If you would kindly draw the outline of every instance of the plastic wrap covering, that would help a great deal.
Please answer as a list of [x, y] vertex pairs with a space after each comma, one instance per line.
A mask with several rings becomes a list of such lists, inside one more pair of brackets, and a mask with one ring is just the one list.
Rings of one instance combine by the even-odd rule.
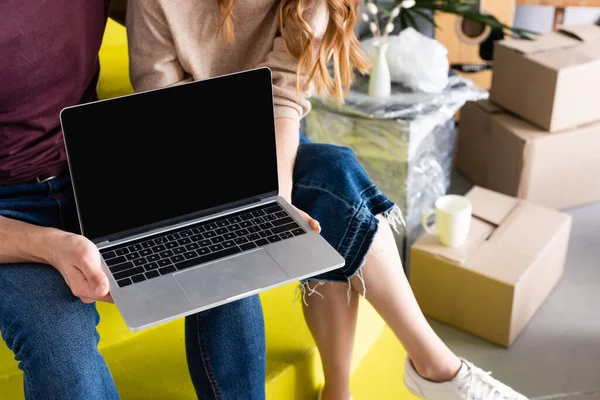
[[[398, 227], [405, 248], [412, 240], [407, 236], [420, 234], [421, 215], [431, 207], [437, 198], [446, 193], [450, 185], [456, 139], [455, 113], [467, 102], [488, 98], [488, 92], [476, 86], [469, 80], [457, 75], [451, 75], [447, 90], [438, 94], [404, 92], [401, 87], [394, 87], [392, 96], [384, 101], [366, 96], [366, 82], [358, 81], [356, 89], [350, 92], [346, 99], [346, 103], [340, 107], [311, 98], [313, 109], [303, 121], [303, 131], [313, 141], [340, 145], [352, 148], [373, 181], [384, 193], [402, 209], [407, 227]], [[400, 246], [401, 253], [405, 250]]]

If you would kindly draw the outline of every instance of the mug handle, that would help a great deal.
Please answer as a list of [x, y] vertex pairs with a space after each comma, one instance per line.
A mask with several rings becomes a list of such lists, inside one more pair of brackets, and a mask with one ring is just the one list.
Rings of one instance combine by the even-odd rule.
[[435, 213], [435, 210], [431, 209], [429, 209], [423, 214], [422, 221], [422, 225], [425, 231], [430, 234], [435, 234], [435, 233], [428, 225], [428, 221], [429, 217]]

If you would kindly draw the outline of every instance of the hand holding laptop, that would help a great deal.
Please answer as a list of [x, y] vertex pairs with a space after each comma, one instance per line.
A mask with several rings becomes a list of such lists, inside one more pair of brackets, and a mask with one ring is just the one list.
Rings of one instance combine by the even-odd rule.
[[48, 246], [51, 251], [47, 261], [59, 271], [75, 296], [79, 297], [84, 303], [91, 303], [95, 301], [103, 301], [112, 302], [112, 298], [109, 292], [109, 281], [102, 267], [102, 262], [100, 254], [96, 246], [88, 239], [83, 236], [63, 231], [57, 231], [52, 237], [52, 241]]
[[322, 232], [321, 231], [321, 227], [318, 221], [310, 216], [310, 215], [294, 206], [293, 206], [295, 209], [309, 225], [312, 229], [313, 229], [318, 233]]

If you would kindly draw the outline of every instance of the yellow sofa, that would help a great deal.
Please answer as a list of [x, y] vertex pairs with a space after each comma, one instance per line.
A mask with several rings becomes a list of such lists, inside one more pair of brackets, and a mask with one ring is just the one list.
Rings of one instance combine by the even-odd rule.
[[[101, 339], [99, 347], [108, 364], [123, 399], [158, 400], [180, 400], [196, 399], [187, 369], [184, 346], [183, 319], [164, 324], [154, 328], [135, 333], [128, 330], [114, 305], [103, 303], [97, 303], [101, 319], [99, 330]], [[261, 294], [267, 334], [267, 399], [272, 400], [305, 400], [316, 399], [317, 391], [323, 379], [318, 352], [303, 319], [301, 301], [296, 289], [297, 284], [290, 284]], [[401, 384], [402, 362], [405, 353], [381, 319], [367, 303], [361, 301], [358, 330], [354, 350], [352, 387], [355, 399], [398, 399], [411, 397]], [[128, 77], [128, 60], [125, 28], [109, 19], [100, 55], [101, 72], [98, 88], [99, 98], [107, 98], [131, 93], [132, 89]], [[0, 343], [0, 400], [23, 400], [22, 373], [8, 348]]]

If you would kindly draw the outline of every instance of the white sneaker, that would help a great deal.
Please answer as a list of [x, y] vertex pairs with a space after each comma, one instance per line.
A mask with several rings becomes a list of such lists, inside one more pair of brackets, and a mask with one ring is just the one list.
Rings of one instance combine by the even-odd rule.
[[466, 360], [462, 359], [462, 366], [455, 378], [451, 381], [439, 383], [433, 382], [423, 378], [419, 375], [413, 366], [411, 361], [407, 357], [405, 365], [404, 381], [408, 390], [416, 396], [428, 400], [527, 400], [527, 398], [504, 384], [491, 377], [491, 373], [482, 370]]

